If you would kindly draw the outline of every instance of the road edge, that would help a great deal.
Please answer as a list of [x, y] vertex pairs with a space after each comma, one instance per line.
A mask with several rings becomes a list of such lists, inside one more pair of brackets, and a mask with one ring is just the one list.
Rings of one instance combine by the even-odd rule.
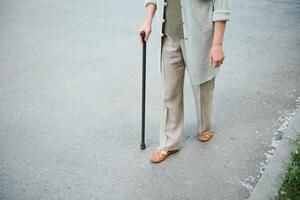
[[283, 136], [274, 154], [271, 158], [269, 163], [266, 167], [262, 175], [249, 197], [248, 200], [273, 200], [277, 194], [283, 182], [283, 178], [286, 172], [287, 165], [290, 160], [291, 156], [291, 152], [295, 150], [297, 146], [296, 140], [300, 138], [300, 114], [299, 109], [297, 109], [293, 119], [291, 120], [289, 124], [286, 132]]

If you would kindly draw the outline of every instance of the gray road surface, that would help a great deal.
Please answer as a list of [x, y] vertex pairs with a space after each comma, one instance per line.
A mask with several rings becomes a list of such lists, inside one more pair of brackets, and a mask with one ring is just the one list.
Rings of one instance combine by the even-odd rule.
[[226, 60], [216, 81], [214, 106], [215, 137], [210, 143], [200, 143], [196, 138], [197, 134], [195, 106], [189, 81], [186, 75], [185, 94], [185, 123], [182, 150], [158, 165], [149, 163], [149, 157], [158, 144], [161, 95], [160, 75], [157, 64], [158, 33], [155, 25], [148, 46], [146, 138], [147, 149], [143, 151], [139, 150], [141, 101], [141, 47], [137, 39], [137, 29], [144, 20], [146, 10], [140, 0], [109, 1], [99, 0], [74, 1], [44, 0], [0, 0], [0, 189], [0, 200], [7, 200], [70, 199], [149, 200], [168, 199], [173, 200], [240, 200], [246, 198], [260, 173], [260, 164], [266, 160], [265, 153], [268, 149], [273, 137], [284, 121], [280, 120], [294, 111], [297, 105], [295, 101], [300, 94], [300, 25], [300, 3], [296, 0], [274, 0], [232, 1], [232, 18], [226, 29], [225, 46]]

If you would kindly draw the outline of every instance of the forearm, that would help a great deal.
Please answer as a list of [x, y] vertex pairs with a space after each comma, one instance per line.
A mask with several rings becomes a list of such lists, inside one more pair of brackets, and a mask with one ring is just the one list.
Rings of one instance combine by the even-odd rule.
[[226, 21], [215, 21], [214, 24], [214, 29], [213, 44], [211, 44], [215, 47], [221, 47], [223, 46], [224, 32], [225, 34]]
[[147, 10], [145, 24], [152, 25], [153, 18], [155, 14], [157, 8], [156, 4], [150, 3], [147, 5]]

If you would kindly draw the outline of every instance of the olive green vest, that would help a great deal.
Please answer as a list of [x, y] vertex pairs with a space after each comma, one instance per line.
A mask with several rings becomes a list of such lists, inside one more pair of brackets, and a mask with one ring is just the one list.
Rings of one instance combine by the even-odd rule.
[[164, 10], [165, 9], [164, 13], [164, 17], [165, 21], [163, 25], [163, 33], [171, 37], [176, 38], [183, 38], [184, 36], [183, 30], [182, 19], [181, 9], [180, 0], [165, 0], [166, 4], [165, 2]]

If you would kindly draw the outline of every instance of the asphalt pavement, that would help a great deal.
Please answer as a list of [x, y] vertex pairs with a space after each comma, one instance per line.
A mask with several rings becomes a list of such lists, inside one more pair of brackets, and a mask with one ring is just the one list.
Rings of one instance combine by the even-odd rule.
[[159, 164], [150, 164], [149, 157], [159, 144], [159, 132], [161, 97], [161, 81], [157, 63], [159, 34], [155, 25], [147, 47], [146, 150], [140, 150], [141, 112], [142, 50], [137, 38], [137, 29], [144, 21], [146, 9], [140, 0], [107, 1], [101, 0], [74, 1], [42, 0], [1, 0], [0, 5], [0, 184], [0, 200], [58, 200], [62, 199], [141, 200], [241, 200], [247, 198], [260, 177], [276, 143], [284, 133], [289, 122], [299, 107], [300, 85], [300, 25], [300, 3], [296, 0], [274, 0], [232, 1], [232, 15], [226, 29], [224, 44], [225, 60], [215, 84], [214, 103], [214, 116], [215, 136], [209, 143], [200, 143], [197, 139], [197, 129], [195, 105], [187, 73], [184, 91], [184, 117], [183, 144], [181, 151]]

